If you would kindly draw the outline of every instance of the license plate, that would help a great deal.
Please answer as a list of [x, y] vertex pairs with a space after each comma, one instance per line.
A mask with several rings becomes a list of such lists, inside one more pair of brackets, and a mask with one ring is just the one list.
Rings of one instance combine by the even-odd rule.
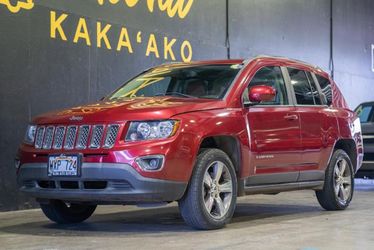
[[48, 176], [78, 176], [80, 172], [81, 163], [81, 159], [79, 155], [66, 155], [60, 154], [62, 155], [51, 155], [49, 156], [48, 165]]

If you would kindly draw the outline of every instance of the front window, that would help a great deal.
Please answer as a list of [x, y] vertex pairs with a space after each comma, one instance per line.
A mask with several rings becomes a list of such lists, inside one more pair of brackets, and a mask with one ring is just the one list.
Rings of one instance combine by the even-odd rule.
[[252, 79], [249, 85], [246, 89], [244, 93], [244, 104], [249, 102], [248, 96], [248, 92], [250, 88], [255, 86], [262, 85], [273, 87], [276, 91], [276, 95], [274, 100], [261, 102], [261, 105], [288, 105], [288, 100], [285, 82], [282, 75], [281, 69], [280, 67], [268, 66], [269, 67], [264, 67], [259, 70]]
[[109, 100], [125, 98], [142, 97], [167, 96], [167, 95], [185, 98], [200, 98], [219, 99], [224, 97], [235, 77], [241, 68], [242, 64], [226, 64], [224, 65], [174, 66], [163, 66], [152, 69], [140, 75], [126, 83], [116, 91], [112, 95], [108, 97]]

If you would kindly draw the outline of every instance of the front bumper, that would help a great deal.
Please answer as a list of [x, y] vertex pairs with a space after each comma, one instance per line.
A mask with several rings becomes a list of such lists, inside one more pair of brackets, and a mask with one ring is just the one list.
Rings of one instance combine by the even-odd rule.
[[21, 165], [17, 177], [17, 181], [20, 187], [20, 190], [38, 199], [54, 199], [63, 200], [69, 202], [91, 202], [99, 204], [134, 204], [160, 202], [168, 202], [178, 200], [182, 197], [187, 187], [187, 183], [143, 177], [131, 166], [127, 164], [113, 163], [82, 163], [81, 177], [49, 177], [47, 174], [47, 163], [29, 163]]

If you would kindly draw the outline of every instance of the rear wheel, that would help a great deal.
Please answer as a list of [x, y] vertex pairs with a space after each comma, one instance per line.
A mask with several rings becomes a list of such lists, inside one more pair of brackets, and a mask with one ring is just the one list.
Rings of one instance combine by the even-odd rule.
[[316, 191], [316, 195], [319, 202], [322, 207], [327, 210], [342, 210], [348, 207], [351, 201], [353, 196], [354, 186], [354, 174], [353, 166], [349, 157], [345, 151], [339, 149], [334, 152], [332, 156], [327, 170], [326, 171], [325, 181], [323, 190]]
[[58, 200], [51, 200], [49, 203], [45, 204], [44, 203], [40, 204], [41, 208], [43, 212], [50, 220], [55, 222], [59, 224], [79, 223], [87, 219], [92, 215], [96, 208], [96, 205], [86, 205], [82, 204], [66, 203], [62, 201]]
[[179, 205], [182, 216], [187, 224], [198, 229], [215, 229], [222, 228], [231, 218], [234, 212], [236, 204], [237, 190], [236, 174], [232, 163], [230, 159], [223, 151], [216, 149], [205, 149], [198, 155], [197, 160], [191, 180], [187, 191], [183, 198], [179, 201]]

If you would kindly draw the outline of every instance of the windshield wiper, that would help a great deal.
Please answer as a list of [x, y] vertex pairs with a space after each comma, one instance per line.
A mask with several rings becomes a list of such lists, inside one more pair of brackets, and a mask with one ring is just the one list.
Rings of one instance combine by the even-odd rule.
[[178, 96], [188, 98], [198, 98], [198, 97], [182, 93], [178, 92], [167, 92], [165, 93], [161, 93], [154, 95], [157, 96], [168, 96], [166, 95], [174, 96]]

